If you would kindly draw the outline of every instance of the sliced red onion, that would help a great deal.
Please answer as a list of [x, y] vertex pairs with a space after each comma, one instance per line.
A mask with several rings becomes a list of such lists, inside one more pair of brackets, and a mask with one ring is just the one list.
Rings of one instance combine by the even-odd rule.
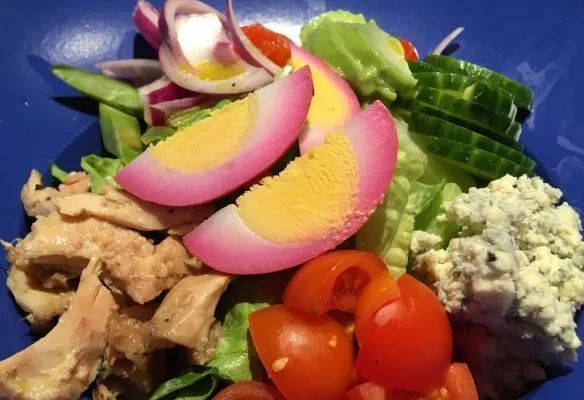
[[150, 83], [160, 78], [163, 74], [162, 70], [158, 61], [157, 60], [143, 59], [127, 59], [123, 60], [106, 61], [96, 64], [96, 68], [98, 68], [103, 75], [132, 82], [136, 86], [142, 86]]
[[[187, 99], [199, 98], [200, 94], [194, 93], [179, 86], [164, 76], [148, 85], [141, 87], [138, 91], [143, 104], [144, 112], [144, 120], [150, 125], [163, 125], [166, 119], [166, 114], [155, 108], [154, 107], [160, 104], [181, 100], [185, 100], [185, 108], [189, 107]], [[173, 104], [170, 105], [176, 108], [184, 103]]]
[[138, 0], [133, 12], [133, 19], [135, 26], [149, 44], [156, 49], [159, 49], [162, 40], [162, 36], [159, 27], [159, 18], [160, 18], [158, 10], [146, 0]]
[[463, 27], [457, 27], [443, 39], [442, 39], [436, 47], [430, 54], [434, 54], [438, 55], [442, 54], [445, 49], [463, 32], [465, 28]]
[[227, 40], [220, 40], [215, 46], [213, 53], [213, 58], [218, 62], [222, 64], [233, 64], [239, 61], [241, 57], [236, 53], [233, 43]]
[[237, 21], [233, 8], [232, 0], [227, 0], [227, 9], [226, 13], [227, 17], [227, 24], [228, 30], [237, 50], [241, 54], [242, 58], [250, 64], [257, 67], [261, 67], [267, 70], [271, 75], [275, 75], [281, 68], [265, 56], [262, 53], [249, 39], [241, 29]]
[[159, 52], [159, 59], [162, 69], [167, 77], [175, 83], [185, 89], [196, 92], [211, 94], [237, 94], [250, 92], [264, 86], [272, 81], [273, 77], [264, 69], [254, 67], [240, 60], [236, 65], [241, 67], [243, 72], [235, 76], [220, 80], [208, 80], [199, 78], [197, 75], [186, 70], [177, 58], [176, 59], [168, 44], [162, 43]]
[[198, 94], [192, 97], [161, 102], [157, 104], [149, 106], [149, 120], [146, 121], [149, 125], [154, 126], [166, 125], [168, 117], [173, 113], [203, 104], [209, 102], [214, 96], [203, 94]]
[[166, 41], [169, 45], [174, 57], [182, 68], [194, 74], [196, 70], [188, 60], [182, 49], [178, 39], [176, 22], [179, 15], [206, 14], [216, 14], [222, 24], [225, 24], [225, 16], [212, 7], [197, 0], [166, 0], [162, 8], [159, 19], [159, 23], [160, 31]]

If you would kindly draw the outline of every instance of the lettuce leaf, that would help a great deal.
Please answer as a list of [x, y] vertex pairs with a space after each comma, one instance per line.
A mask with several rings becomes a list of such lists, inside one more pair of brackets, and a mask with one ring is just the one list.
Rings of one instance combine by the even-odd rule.
[[215, 354], [214, 359], [209, 362], [206, 366], [213, 368], [218, 376], [228, 381], [237, 382], [249, 380], [260, 377], [264, 375], [263, 368], [258, 356], [254, 349], [249, 336], [249, 325], [248, 318], [251, 313], [268, 305], [267, 303], [259, 303], [255, 304], [247, 303], [239, 303], [232, 308], [226, 315], [223, 325], [223, 335], [219, 340], [215, 350]]
[[165, 126], [150, 126], [144, 133], [141, 137], [142, 143], [147, 146], [151, 144], [155, 144], [166, 139], [174, 134], [176, 130], [173, 128]]
[[209, 400], [216, 390], [218, 385], [218, 380], [213, 369], [195, 369], [171, 379], [165, 382], [150, 396], [149, 400]]
[[56, 163], [52, 163], [50, 169], [50, 170], [52, 177], [60, 182], [64, 182], [68, 175], [68, 172], [65, 171], [59, 167]]
[[120, 187], [113, 178], [124, 165], [121, 160], [97, 156], [98, 155], [92, 154], [81, 158], [81, 168], [90, 175], [91, 188], [91, 192], [100, 194], [104, 186], [108, 185], [114, 187]]
[[416, 217], [415, 229], [424, 231], [428, 233], [435, 234], [442, 238], [441, 247], [446, 247], [452, 238], [458, 235], [460, 227], [454, 222], [443, 217], [444, 205], [451, 202], [462, 193], [461, 188], [454, 183], [445, 183], [440, 192], [427, 207], [427, 208]]

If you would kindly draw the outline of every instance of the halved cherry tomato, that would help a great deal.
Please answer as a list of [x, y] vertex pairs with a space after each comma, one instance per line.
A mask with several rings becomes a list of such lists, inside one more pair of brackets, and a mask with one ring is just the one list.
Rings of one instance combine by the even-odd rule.
[[242, 27], [242, 29], [245, 34], [250, 40], [262, 53], [262, 54], [281, 67], [285, 66], [291, 57], [290, 40], [284, 35], [276, 33], [260, 24], [254, 24]]
[[354, 312], [358, 298], [365, 287], [371, 279], [377, 276], [387, 274], [387, 267], [381, 259], [372, 253], [352, 250], [343, 250], [327, 253], [316, 258], [303, 265], [295, 274], [287, 286], [284, 296], [284, 303], [290, 307], [316, 315], [322, 315], [333, 309], [348, 312]]
[[328, 316], [317, 316], [287, 308], [283, 305], [275, 305], [257, 311], [249, 315], [250, 330], [253, 341], [260, 358], [270, 377], [287, 400], [305, 400], [309, 399], [330, 400], [341, 400], [353, 383], [353, 367], [354, 355], [353, 345], [339, 324]]
[[372, 279], [364, 289], [358, 300], [355, 312], [355, 332], [359, 341], [365, 340], [367, 328], [372, 325], [371, 322], [376, 312], [384, 306], [397, 299], [400, 295], [400, 291], [396, 282], [390, 274], [387, 272]]
[[399, 39], [400, 42], [404, 50], [404, 55], [406, 60], [417, 61], [419, 60], [419, 55], [413, 43], [405, 39]]
[[347, 400], [478, 400], [478, 395], [473, 378], [466, 364], [458, 363], [452, 363], [449, 368], [446, 379], [446, 383], [444, 387], [440, 389], [431, 390], [424, 393], [409, 391], [386, 389], [378, 385], [371, 382], [367, 382], [356, 386], [347, 393]]
[[452, 331], [447, 315], [439, 299], [429, 288], [409, 275], [404, 275], [397, 280], [400, 291], [400, 297], [377, 311], [367, 330], [367, 335], [361, 342], [361, 347], [356, 362], [356, 368], [360, 375], [369, 380], [385, 387], [408, 390], [425, 391], [443, 387], [452, 355]]
[[284, 398], [278, 390], [272, 386], [261, 382], [253, 381], [247, 381], [243, 382], [239, 382], [231, 385], [224, 389], [215, 396], [212, 400], [284, 400]]

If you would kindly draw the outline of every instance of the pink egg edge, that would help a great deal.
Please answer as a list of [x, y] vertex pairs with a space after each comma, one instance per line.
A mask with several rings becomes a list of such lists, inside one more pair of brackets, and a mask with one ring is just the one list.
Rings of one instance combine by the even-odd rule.
[[[389, 111], [379, 102], [375, 102], [351, 120], [345, 127], [345, 132], [353, 147], [359, 167], [360, 178], [359, 203], [353, 218], [337, 231], [324, 239], [313, 243], [293, 245], [280, 245], [263, 239], [248, 228], [240, 217], [236, 205], [230, 205], [220, 210], [184, 238], [184, 244], [191, 253], [208, 265], [219, 271], [234, 274], [255, 274], [272, 272], [292, 267], [321, 254], [337, 245], [355, 233], [366, 221], [377, 205], [383, 198], [393, 176], [397, 155], [397, 136], [395, 124]], [[376, 136], [371, 140], [364, 140], [363, 134]]]
[[309, 68], [303, 68], [281, 81], [276, 82], [257, 91], [258, 114], [251, 129], [252, 135], [242, 149], [232, 158], [214, 169], [197, 174], [185, 174], [165, 167], [147, 151], [141, 155], [118, 173], [115, 179], [124, 189], [142, 199], [165, 205], [178, 206], [201, 204], [211, 201], [238, 188], [268, 168], [283, 155], [298, 137], [306, 117], [313, 91], [311, 75]]
[[338, 75], [321, 59], [313, 54], [302, 48], [293, 44], [291, 47], [292, 55], [292, 59], [297, 58], [308, 64], [312, 68], [316, 68], [321, 72], [334, 84], [338, 91], [346, 100], [348, 108], [348, 113], [332, 127], [323, 128], [316, 125], [307, 123], [299, 139], [300, 153], [305, 154], [313, 147], [323, 143], [326, 134], [337, 131], [342, 127], [353, 117], [361, 111], [359, 102], [354, 92], [348, 83]]

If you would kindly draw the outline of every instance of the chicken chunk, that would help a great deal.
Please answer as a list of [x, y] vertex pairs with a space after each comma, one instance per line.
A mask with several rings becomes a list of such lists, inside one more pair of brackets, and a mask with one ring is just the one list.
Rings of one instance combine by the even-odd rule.
[[54, 212], [45, 217], [41, 215], [32, 226], [31, 232], [21, 241], [14, 246], [5, 243], [8, 260], [17, 266], [25, 266], [31, 264], [44, 264], [68, 266], [71, 271], [77, 269], [78, 274], [88, 260], [95, 257], [103, 260], [107, 274], [117, 286], [122, 288], [134, 301], [143, 304], [154, 299], [163, 291], [170, 288], [183, 277], [190, 273], [189, 265], [193, 263], [184, 246], [175, 238], [167, 238], [158, 245], [154, 245], [138, 233], [94, 218], [82, 217], [68, 217]]
[[74, 290], [64, 291], [53, 291], [44, 289], [40, 283], [33, 277], [29, 275], [23, 270], [13, 265], [8, 272], [7, 285], [14, 297], [17, 304], [27, 313], [26, 319], [32, 326], [33, 330], [40, 331], [44, 330], [53, 319], [63, 314], [66, 310], [74, 294]]
[[72, 172], [63, 184], [59, 185], [59, 190], [51, 187], [45, 187], [43, 183], [41, 174], [36, 170], [32, 170], [28, 180], [23, 187], [21, 191], [21, 200], [27, 215], [32, 217], [45, 216], [55, 210], [55, 200], [61, 197], [86, 192], [90, 189], [89, 177], [83, 172]]
[[15, 400], [63, 400], [79, 398], [95, 378], [102, 364], [106, 343], [106, 330], [109, 318], [116, 307], [114, 300], [108, 289], [104, 287], [98, 278], [100, 263], [94, 259], [89, 264], [82, 274], [78, 290], [71, 302], [70, 308], [60, 319], [58, 324], [49, 334], [26, 349], [5, 360], [0, 362], [0, 398]]
[[154, 315], [151, 321], [152, 337], [162, 343], [168, 342], [186, 347], [193, 351], [204, 353], [210, 340], [210, 330], [214, 320], [214, 314], [219, 298], [226, 289], [231, 278], [224, 275], [210, 273], [201, 275], [185, 277], [171, 289]]
[[102, 195], [91, 193], [84, 193], [60, 198], [55, 200], [57, 210], [61, 213], [70, 216], [90, 216], [105, 220], [122, 226], [143, 231], [155, 231], [168, 229], [186, 224], [197, 225], [212, 214], [213, 210], [210, 206], [184, 207], [169, 207], [143, 201], [124, 191], [111, 188], [107, 188]]

